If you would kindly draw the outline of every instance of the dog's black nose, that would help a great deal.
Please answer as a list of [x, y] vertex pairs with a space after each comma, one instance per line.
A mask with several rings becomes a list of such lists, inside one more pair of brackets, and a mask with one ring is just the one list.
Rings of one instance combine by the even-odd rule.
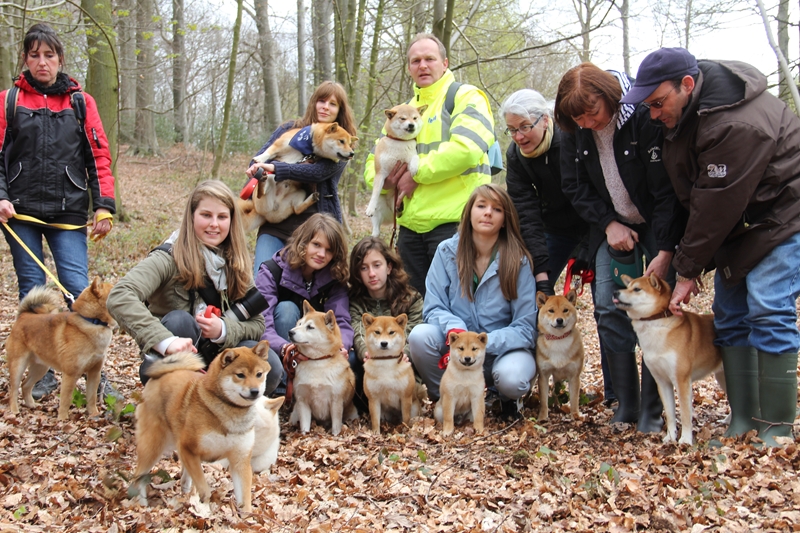
[[564, 321], [564, 319], [563, 318], [559, 318], [556, 320], [556, 324], [559, 326], [563, 325]]
[[619, 290], [615, 290], [613, 294], [614, 298], [618, 298], [620, 294], [620, 292]]
[[250, 391], [250, 397], [253, 398], [257, 398], [261, 393], [260, 389], [258, 388], [251, 388]]
[[294, 341], [294, 334], [293, 330], [289, 330], [288, 333], [289, 340]]
[[381, 340], [380, 345], [382, 349], [386, 349], [388, 346], [388, 342], [386, 341], [382, 341]]

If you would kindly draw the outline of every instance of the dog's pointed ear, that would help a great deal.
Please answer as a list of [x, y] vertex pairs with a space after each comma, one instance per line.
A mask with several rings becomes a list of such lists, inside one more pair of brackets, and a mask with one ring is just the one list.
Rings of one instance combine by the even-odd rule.
[[281, 396], [276, 398], [267, 398], [265, 401], [268, 410], [272, 412], [273, 414], [277, 412], [283, 404], [285, 400], [285, 396]]
[[575, 305], [575, 304], [577, 300], [577, 293], [575, 289], [571, 289], [566, 296], [567, 299], [571, 304]]
[[303, 313], [304, 315], [314, 310], [310, 303], [306, 300], [304, 300], [303, 305]]
[[326, 131], [329, 133], [335, 133], [339, 127], [338, 123], [336, 122], [332, 122], [326, 129]]
[[325, 323], [327, 327], [331, 330], [333, 330], [336, 325], [337, 325], [335, 313], [334, 314], [333, 310], [330, 310], [325, 313]]
[[403, 313], [395, 318], [398, 324], [401, 328], [405, 329], [406, 326], [408, 322], [408, 318], [407, 314]]
[[652, 287], [660, 292], [662, 289], [662, 281], [658, 275], [654, 272], [652, 273], [651, 273], [649, 277], [649, 281]]
[[536, 296], [536, 302], [538, 307], [541, 308], [546, 302], [548, 298], [548, 297], [545, 293], [541, 291], [537, 291]]
[[366, 329], [368, 327], [374, 322], [375, 317], [369, 313], [364, 313], [362, 316], [362, 323]]
[[487, 345], [488, 341], [488, 334], [484, 332], [482, 332], [478, 334], [477, 339], [484, 347]]
[[427, 109], [428, 107], [428, 105], [424, 105], [422, 106], [417, 108], [418, 113], [422, 116]]
[[229, 348], [224, 351], [219, 357], [220, 359], [221, 367], [224, 368], [231, 364], [231, 363], [235, 361], [238, 356], [235, 350]]
[[95, 276], [95, 277], [92, 282], [91, 287], [92, 293], [96, 296], [101, 296], [102, 282], [101, 278], [99, 276]]
[[455, 332], [450, 332], [448, 336], [448, 341], [451, 346], [458, 340], [459, 333]]
[[385, 110], [384, 112], [387, 118], [391, 120], [397, 113], [392, 109], [387, 109], [389, 110]]
[[265, 340], [261, 340], [253, 349], [254, 353], [260, 358], [265, 361], [268, 361], [269, 355], [269, 342]]
[[359, 138], [355, 136], [351, 136], [351, 143], [354, 143], [358, 141], [359, 139]]
[[624, 274], [620, 276], [621, 281], [625, 284], [626, 287], [628, 287], [632, 281], [633, 281], [631, 277], [625, 274]]

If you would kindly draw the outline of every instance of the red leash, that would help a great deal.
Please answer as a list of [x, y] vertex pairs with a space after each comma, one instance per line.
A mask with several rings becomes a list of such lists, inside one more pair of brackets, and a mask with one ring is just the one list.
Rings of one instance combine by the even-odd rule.
[[589, 284], [594, 280], [595, 274], [591, 268], [579, 269], [573, 273], [573, 268], [576, 261], [575, 257], [568, 260], [565, 277], [564, 290], [564, 297], [568, 294], [571, 289], [575, 288], [579, 297], [583, 294], [584, 285]]

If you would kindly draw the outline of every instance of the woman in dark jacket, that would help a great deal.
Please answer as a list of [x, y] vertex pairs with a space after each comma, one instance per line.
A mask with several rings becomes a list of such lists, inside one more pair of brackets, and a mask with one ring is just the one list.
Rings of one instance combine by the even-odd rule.
[[610, 249], [619, 252], [633, 252], [637, 243], [649, 261], [645, 274], [654, 272], [674, 284], [674, 275], [670, 265], [675, 246], [682, 236], [685, 216], [672, 188], [661, 159], [662, 130], [650, 122], [648, 110], [642, 106], [620, 105], [619, 101], [631, 84], [624, 74], [602, 70], [590, 63], [584, 63], [567, 71], [560, 82], [555, 107], [556, 122], [567, 134], [562, 139], [562, 187], [577, 211], [590, 225], [590, 250], [595, 260], [595, 316], [601, 343], [608, 357], [614, 391], [619, 401], [619, 407], [611, 422], [638, 422], [638, 431], [657, 432], [662, 429], [661, 406], [656, 385], [648, 370], [643, 366], [641, 392], [635, 354], [636, 337], [627, 315], [613, 305], [613, 293], [618, 287], [612, 278]]
[[[269, 161], [265, 163], [252, 163], [246, 173], [251, 179], [259, 168], [275, 175], [276, 182], [294, 180], [310, 187], [316, 187], [320, 200], [301, 214], [291, 216], [282, 222], [275, 224], [266, 223], [259, 229], [256, 245], [254, 267], [257, 275], [260, 264], [268, 260], [285, 245], [287, 240], [297, 228], [313, 214], [318, 212], [331, 214], [338, 222], [343, 223], [342, 214], [338, 196], [338, 183], [347, 164], [347, 161], [334, 162], [328, 159], [320, 158], [311, 163], [289, 164], [277, 161]], [[308, 126], [314, 123], [337, 123], [352, 135], [356, 135], [356, 127], [344, 88], [336, 82], [324, 81], [315, 91], [309, 100], [305, 114], [301, 119], [286, 122], [278, 127], [267, 142], [256, 155], [263, 153], [282, 135], [288, 130]]]
[[519, 214], [523, 240], [533, 259], [537, 289], [552, 295], [554, 285], [569, 258], [588, 230], [588, 225], [577, 213], [561, 189], [560, 154], [561, 132], [552, 119], [552, 102], [547, 102], [541, 94], [534, 90], [522, 89], [514, 93], [503, 102], [500, 113], [507, 125], [505, 132], [513, 141], [507, 151], [507, 189]]

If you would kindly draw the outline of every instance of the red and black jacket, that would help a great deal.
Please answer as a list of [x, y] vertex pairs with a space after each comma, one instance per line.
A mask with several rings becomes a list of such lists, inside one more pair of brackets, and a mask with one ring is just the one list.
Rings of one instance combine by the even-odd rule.
[[86, 115], [83, 131], [71, 104], [70, 94], [81, 89], [76, 80], [70, 78], [69, 88], [65, 94], [44, 95], [34, 89], [21, 75], [15, 83], [19, 90], [16, 108], [10, 130], [12, 139], [7, 138], [7, 122], [5, 101], [6, 91], [0, 93], [0, 147], [0, 198], [11, 201], [17, 213], [29, 215], [50, 222], [85, 224], [90, 206], [90, 191], [94, 210], [104, 208], [115, 213], [114, 178], [110, 171], [111, 159], [106, 136], [93, 98], [85, 93]]

